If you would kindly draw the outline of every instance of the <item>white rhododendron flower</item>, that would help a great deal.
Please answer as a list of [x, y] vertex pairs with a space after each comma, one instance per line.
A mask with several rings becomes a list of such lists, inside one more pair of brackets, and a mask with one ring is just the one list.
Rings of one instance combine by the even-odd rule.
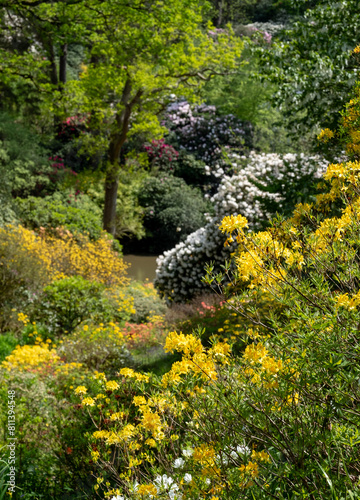
[[[287, 154], [282, 156], [277, 154], [259, 154], [252, 151], [248, 157], [232, 153], [228, 155], [233, 165], [237, 165], [237, 172], [232, 175], [222, 175], [222, 167], [208, 166], [206, 170], [209, 175], [214, 175], [218, 172], [222, 179], [217, 192], [211, 199], [214, 209], [214, 216], [208, 216], [207, 224], [190, 235], [172, 249], [163, 253], [157, 260], [157, 267], [155, 285], [163, 297], [169, 302], [181, 302], [209, 289], [201, 280], [205, 273], [204, 269], [206, 262], [213, 261], [215, 270], [220, 270], [220, 265], [229, 258], [235, 247], [234, 245], [224, 248], [226, 238], [218, 228], [224, 216], [240, 214], [247, 218], [250, 230], [257, 230], [261, 228], [263, 223], [284, 209], [283, 203], [284, 197], [292, 183], [303, 179], [305, 185], [309, 185], [321, 177], [327, 166], [327, 161], [317, 156], [307, 157], [303, 155]], [[277, 192], [268, 191], [269, 186], [276, 186]]]
[[185, 462], [183, 458], [177, 458], [174, 463], [174, 467], [177, 468], [182, 468]]

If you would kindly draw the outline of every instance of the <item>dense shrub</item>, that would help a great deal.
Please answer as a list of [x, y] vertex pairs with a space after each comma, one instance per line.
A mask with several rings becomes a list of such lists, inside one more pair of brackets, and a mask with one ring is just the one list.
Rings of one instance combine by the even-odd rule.
[[[175, 500], [197, 498], [280, 500], [341, 498], [355, 499], [360, 497], [359, 474], [359, 376], [360, 267], [358, 248], [360, 229], [360, 163], [356, 160], [329, 165], [324, 177], [329, 184], [329, 191], [318, 196], [316, 203], [298, 204], [291, 218], [277, 217], [266, 230], [248, 231], [248, 220], [241, 214], [223, 217], [220, 228], [230, 242], [235, 239], [238, 245], [233, 257], [234, 273], [227, 264], [219, 275], [209, 267], [205, 281], [214, 289], [224, 293], [228, 305], [253, 325], [245, 331], [245, 344], [236, 357], [231, 352], [231, 342], [218, 335], [213, 337], [208, 348], [203, 347], [198, 335], [170, 332], [165, 342], [165, 351], [182, 353], [182, 357], [161, 379], [145, 376], [127, 369], [121, 370], [121, 385], [114, 381], [100, 380], [96, 389], [92, 386], [94, 396], [111, 383], [113, 400], [107, 401], [107, 412], [118, 411], [115, 401], [124, 388], [141, 393], [132, 399], [132, 406], [123, 410], [125, 417], [108, 427], [102, 424], [102, 416], [94, 405], [92, 413], [95, 423], [90, 441], [98, 447], [98, 473], [110, 497], [142, 498], [152, 494], [155, 498], [168, 497]], [[343, 205], [340, 214], [333, 216], [332, 204], [337, 198]], [[132, 470], [124, 476], [124, 460]], [[117, 449], [118, 463], [109, 460]], [[233, 325], [232, 334], [237, 337], [237, 325]], [[78, 387], [83, 406], [87, 402]]]
[[171, 301], [184, 301], [207, 288], [201, 281], [205, 263], [213, 260], [217, 270], [234, 249], [234, 245], [224, 248], [224, 239], [217, 227], [223, 217], [232, 213], [246, 215], [251, 229], [261, 228], [277, 212], [288, 212], [298, 201], [305, 201], [314, 190], [313, 186], [326, 165], [321, 158], [290, 154], [282, 156], [274, 154], [267, 155], [252, 153], [247, 158], [236, 155], [231, 156], [234, 169], [237, 165], [238, 171], [232, 177], [225, 175], [221, 166], [208, 167], [208, 173], [222, 178], [218, 191], [211, 199], [215, 212], [206, 225], [188, 236], [185, 240], [159, 257], [155, 284], [162, 296]]
[[243, 122], [231, 114], [223, 116], [218, 115], [215, 106], [210, 106], [205, 104], [192, 108], [189, 103], [185, 101], [181, 101], [173, 104], [168, 108], [165, 123], [171, 133], [169, 137], [179, 151], [184, 150], [193, 154], [197, 159], [205, 161], [209, 165], [214, 165], [222, 159], [223, 153], [223, 149], [239, 152], [251, 149], [252, 145], [252, 125], [248, 122]]
[[92, 323], [83, 325], [65, 339], [62, 342], [57, 352], [64, 359], [69, 363], [80, 363], [90, 369], [108, 373], [113, 376], [118, 372], [121, 367], [133, 365], [133, 361], [131, 356], [125, 345], [125, 337], [118, 325], [111, 323], [98, 325]]
[[88, 236], [79, 234], [75, 237], [67, 230], [58, 228], [50, 232], [40, 228], [39, 234], [19, 226], [8, 225], [0, 229], [0, 255], [1, 259], [0, 274], [1, 320], [3, 328], [10, 321], [11, 309], [21, 306], [22, 311], [28, 305], [33, 303], [44, 286], [54, 280], [78, 275], [86, 280], [97, 282], [107, 286], [124, 286], [128, 281], [125, 275], [127, 267], [119, 254], [113, 247], [113, 239], [103, 232], [97, 241], [90, 241]]
[[54, 166], [54, 162], [49, 157], [49, 152], [41, 143], [41, 138], [34, 131], [22, 124], [20, 120], [4, 112], [0, 112], [0, 168], [2, 172], [2, 179], [7, 185], [7, 189], [12, 196], [42, 195], [53, 192], [56, 188], [56, 185], [68, 172], [65, 168], [60, 170]]
[[139, 202], [143, 206], [145, 211], [144, 220], [144, 225], [149, 239], [144, 242], [148, 247], [148, 251], [155, 253], [172, 248], [179, 240], [183, 239], [189, 234], [200, 227], [205, 223], [205, 214], [209, 209], [209, 205], [204, 200], [200, 192], [186, 184], [182, 179], [165, 175], [162, 177], [153, 177], [148, 179], [145, 183], [142, 191], [139, 196]]
[[48, 263], [48, 268], [52, 278], [53, 279], [64, 276], [70, 276], [77, 275], [91, 281], [96, 281], [107, 286], [114, 285], [122, 285], [128, 282], [125, 276], [127, 266], [123, 261], [120, 255], [114, 248], [114, 242], [111, 236], [104, 231], [98, 241], [90, 241], [87, 235], [82, 234], [74, 235], [67, 230], [60, 228], [47, 231], [41, 228], [39, 232], [40, 237], [39, 250]]
[[209, 191], [213, 187], [209, 185], [211, 180], [205, 169], [205, 163], [201, 160], [196, 159], [195, 157], [184, 150], [181, 150], [174, 166], [174, 175], [181, 178], [189, 185], [194, 186], [200, 188], [204, 191]]
[[165, 313], [167, 308], [165, 303], [159, 296], [152, 283], [144, 283], [132, 281], [126, 289], [126, 295], [132, 297], [133, 303], [134, 311], [130, 318], [131, 323], [144, 323], [150, 320], [151, 317], [156, 316], [160, 316]]
[[16, 485], [24, 499], [39, 498], [92, 498], [91, 491], [94, 484], [92, 477], [93, 467], [86, 457], [88, 445], [84, 435], [91, 422], [89, 415], [78, 410], [72, 389], [72, 383], [76, 386], [85, 380], [91, 384], [91, 378], [84, 367], [75, 363], [66, 364], [60, 360], [51, 344], [39, 339], [35, 345], [18, 346], [0, 367], [1, 394], [0, 401], [0, 419], [1, 423], [0, 442], [1, 447], [8, 443], [8, 437], [6, 433], [8, 409], [8, 390], [15, 391], [16, 439], [17, 466], [16, 473]]
[[84, 115], [73, 116], [68, 117], [57, 126], [57, 131], [56, 135], [49, 145], [54, 156], [61, 157], [66, 167], [77, 173], [88, 171], [95, 171], [100, 165], [104, 158], [103, 152], [92, 150], [90, 154], [86, 147], [89, 140], [88, 125], [88, 116]]
[[0, 335], [0, 362], [2, 362], [15, 348], [18, 343], [18, 341], [12, 334], [8, 333], [5, 333]]
[[11, 190], [11, 184], [10, 180], [7, 166], [8, 162], [8, 156], [6, 151], [2, 148], [0, 142], [0, 173], [2, 180], [0, 187], [0, 226], [13, 222], [16, 218], [12, 201]]
[[170, 145], [166, 144], [164, 138], [159, 140], [154, 140], [144, 145], [144, 148], [147, 154], [149, 159], [150, 167], [153, 173], [156, 173], [156, 171], [160, 170], [169, 174], [169, 173], [173, 172], [179, 153]]
[[21, 305], [30, 301], [34, 298], [48, 280], [48, 269], [49, 261], [45, 255], [41, 252], [41, 242], [34, 233], [20, 226], [8, 225], [0, 229], [0, 287], [1, 319], [2, 325], [8, 321], [7, 316], [12, 308]]
[[77, 194], [69, 192], [58, 192], [50, 196], [46, 196], [42, 198], [31, 196], [25, 199], [17, 198], [15, 201], [19, 218], [24, 226], [33, 229], [38, 229], [42, 227], [46, 229], [59, 227], [63, 227], [68, 230], [73, 234], [82, 233], [88, 234], [91, 239], [98, 239], [102, 233], [101, 210], [87, 195]]
[[39, 297], [39, 302], [33, 315], [37, 320], [45, 324], [52, 331], [59, 333], [70, 333], [81, 323], [85, 320], [99, 316], [104, 319], [105, 315], [110, 313], [110, 306], [103, 295], [105, 285], [92, 281], [88, 281], [81, 277], [77, 276], [72, 276], [52, 283], [45, 287], [42, 293]]

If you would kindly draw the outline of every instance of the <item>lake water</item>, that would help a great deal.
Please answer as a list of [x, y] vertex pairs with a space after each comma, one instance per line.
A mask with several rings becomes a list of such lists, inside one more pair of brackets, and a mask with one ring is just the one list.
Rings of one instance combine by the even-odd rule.
[[131, 264], [131, 267], [127, 271], [129, 277], [140, 281], [144, 281], [147, 279], [151, 282], [153, 282], [155, 278], [156, 274], [156, 260], [157, 256], [151, 256], [133, 255], [129, 254], [123, 256], [125, 262]]

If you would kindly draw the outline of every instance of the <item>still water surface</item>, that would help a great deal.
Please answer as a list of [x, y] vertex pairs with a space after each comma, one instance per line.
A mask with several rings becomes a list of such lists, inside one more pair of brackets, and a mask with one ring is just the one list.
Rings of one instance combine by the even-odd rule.
[[156, 264], [156, 260], [157, 256], [148, 256], [136, 255], [128, 254], [123, 257], [125, 262], [131, 264], [131, 267], [127, 270], [129, 278], [135, 279], [140, 281], [144, 281], [147, 279], [151, 282], [153, 282], [155, 278]]

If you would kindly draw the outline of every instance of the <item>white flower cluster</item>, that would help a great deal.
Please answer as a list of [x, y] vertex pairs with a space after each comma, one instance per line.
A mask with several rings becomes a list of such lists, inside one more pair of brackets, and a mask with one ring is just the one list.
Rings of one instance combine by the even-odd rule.
[[179, 492], [179, 487], [174, 481], [174, 479], [164, 474], [164, 475], [160, 476], [160, 475], [155, 478], [154, 483], [157, 489], [157, 493], [166, 493], [170, 500], [181, 500], [182, 496]]
[[[241, 214], [248, 219], [250, 229], [257, 230], [278, 211], [283, 213], [286, 203], [302, 201], [294, 199], [289, 201], [287, 194], [293, 186], [299, 186], [303, 189], [322, 175], [326, 168], [327, 163], [319, 156], [307, 157], [303, 155], [289, 154], [281, 156], [277, 154], [258, 154], [253, 152], [247, 157], [232, 154], [229, 158], [236, 172], [233, 176], [223, 175], [217, 192], [211, 199], [216, 214], [208, 218], [207, 224], [190, 235], [172, 249], [158, 257], [155, 285], [168, 302], [182, 302], [208, 289], [201, 281], [204, 271], [205, 263], [212, 261], [215, 265], [215, 271], [228, 258], [234, 247], [224, 248], [225, 238], [217, 228], [224, 216]], [[208, 167], [209, 174], [216, 175], [217, 167]]]
[[234, 448], [226, 447], [221, 455], [217, 454], [216, 458], [218, 462], [224, 465], [228, 465], [229, 461], [236, 464], [238, 460], [243, 460], [244, 456], [249, 456], [251, 452], [250, 448], [245, 445], [238, 445]]

